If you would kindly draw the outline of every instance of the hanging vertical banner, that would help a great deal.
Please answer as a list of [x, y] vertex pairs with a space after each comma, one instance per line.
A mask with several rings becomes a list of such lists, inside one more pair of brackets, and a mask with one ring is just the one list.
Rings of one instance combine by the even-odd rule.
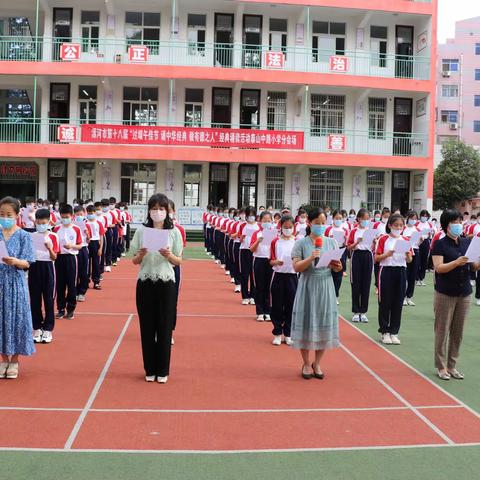
[[292, 175], [292, 189], [291, 191], [292, 195], [297, 195], [297, 197], [300, 193], [300, 173], [295, 173], [293, 174]]
[[359, 175], [354, 175], [352, 181], [352, 197], [355, 198], [359, 198], [361, 193], [361, 176]]
[[102, 189], [105, 191], [110, 191], [111, 189], [111, 171], [110, 166], [106, 165], [102, 165]]
[[165, 191], [168, 192], [174, 192], [175, 190], [174, 176], [175, 170], [172, 168], [166, 168], [165, 175]]

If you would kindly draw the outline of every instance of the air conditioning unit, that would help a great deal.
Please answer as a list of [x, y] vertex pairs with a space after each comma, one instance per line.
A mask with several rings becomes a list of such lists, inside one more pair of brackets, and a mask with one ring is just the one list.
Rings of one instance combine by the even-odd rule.
[[450, 123], [449, 127], [451, 131], [452, 130], [458, 130], [458, 123]]
[[449, 71], [443, 71], [442, 74], [443, 77], [448, 78], [451, 76], [451, 72]]

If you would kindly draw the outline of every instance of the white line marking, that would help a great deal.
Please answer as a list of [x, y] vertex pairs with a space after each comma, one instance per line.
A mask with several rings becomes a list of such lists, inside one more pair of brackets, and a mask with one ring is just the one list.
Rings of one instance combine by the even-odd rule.
[[426, 375], [408, 363], [400, 357], [395, 354], [384, 346], [372, 338], [366, 333], [359, 328], [352, 324], [346, 319], [342, 315], [340, 317], [346, 324], [360, 333], [364, 336], [370, 341], [393, 357], [402, 364], [414, 372], [444, 394], [456, 402], [471, 413], [478, 418], [480, 418], [480, 414], [471, 407], [451, 393], [445, 390]]
[[455, 445], [455, 442], [449, 438], [446, 434], [435, 425], [427, 418], [423, 414], [392, 387], [389, 385], [377, 374], [361, 360], [350, 350], [342, 344], [340, 347], [354, 360], [362, 367], [373, 377], [386, 389], [396, 397], [400, 401], [406, 406], [418, 417], [427, 425], [439, 436], [446, 442], [450, 445]]
[[85, 406], [81, 412], [65, 444], [64, 449], [68, 450], [71, 449], [72, 445], [75, 440], [84, 421], [99, 391], [109, 369], [115, 356], [124, 337], [134, 315], [130, 314], [127, 319], [123, 328], [105, 364], [89, 397]]

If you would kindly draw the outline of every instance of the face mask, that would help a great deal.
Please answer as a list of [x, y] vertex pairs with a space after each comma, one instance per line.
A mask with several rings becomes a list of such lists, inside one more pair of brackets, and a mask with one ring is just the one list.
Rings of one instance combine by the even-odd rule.
[[461, 224], [450, 224], [449, 229], [452, 236], [457, 237], [461, 235], [463, 230], [463, 228]]
[[76, 216], [75, 219], [78, 223], [79, 222], [84, 221], [84, 217], [82, 216]]
[[233, 219], [234, 217], [232, 213], [230, 213], [229, 216], [230, 219]]
[[416, 224], [416, 220], [414, 219], [409, 219], [408, 221], [408, 225], [413, 226]]
[[394, 237], [399, 237], [401, 235], [402, 231], [403, 230], [397, 229], [391, 229], [391, 235]]
[[150, 210], [150, 216], [153, 221], [158, 223], [163, 221], [166, 219], [167, 213], [165, 210]]
[[354, 221], [356, 219], [355, 215], [351, 214], [353, 215], [349, 215], [349, 220]]
[[334, 224], [336, 227], [340, 227], [342, 225], [343, 221], [338, 219], [336, 220], [334, 220]]
[[428, 218], [429, 217], [424, 217], [423, 215], [420, 219], [422, 223], [423, 223], [427, 222]]
[[369, 220], [361, 220], [360, 225], [362, 225], [360, 226], [364, 228], [368, 227], [369, 223]]
[[54, 207], [55, 211], [58, 211], [59, 209], [59, 205], [55, 205]]
[[240, 217], [236, 216], [234, 218], [235, 221], [239, 221]]
[[115, 205], [113, 204], [114, 205], [109, 205], [109, 209], [112, 210], [116, 209], [115, 208]]
[[13, 228], [14, 225], [16, 220], [12, 218], [6, 217], [0, 217], [0, 226], [4, 229], [8, 229], [6, 230]]
[[102, 215], [102, 211], [101, 210], [97, 210], [96, 213], [97, 216], [101, 216]]
[[377, 222], [381, 221], [381, 218], [379, 217], [375, 217], [375, 220], [373, 221]]
[[292, 235], [294, 230], [293, 228], [282, 228], [282, 231], [285, 236], [288, 237]]
[[27, 207], [28, 211], [32, 212], [34, 209], [34, 205], [32, 204], [31, 204], [27, 205]]
[[36, 231], [39, 233], [44, 233], [48, 230], [49, 226], [48, 224], [36, 224]]
[[173, 220], [175, 219], [175, 215], [174, 213], [170, 213], [168, 214], [170, 219]]
[[301, 217], [299, 220], [300, 225], [301, 224], [305, 224], [306, 222], [306, 218]]
[[109, 209], [108, 207], [102, 207], [102, 212], [106, 213], [110, 210]]
[[73, 203], [73, 204], [74, 209], [77, 205], [78, 207], [78, 203], [74, 202], [76, 203]]
[[246, 216], [245, 214], [240, 214], [240, 218], [243, 222], [245, 220]]
[[320, 236], [324, 235], [326, 228], [326, 226], [324, 225], [312, 225], [311, 227], [311, 231], [314, 236]]
[[253, 223], [251, 222], [255, 222], [256, 217], [254, 216], [248, 216], [248, 222]]
[[87, 219], [90, 220], [95, 220], [96, 215], [94, 214], [87, 214]]
[[120, 207], [120, 211], [124, 211], [126, 209], [124, 207]]
[[273, 224], [270, 222], [264, 222], [266, 223], [262, 223], [262, 227], [267, 230], [271, 229]]
[[67, 225], [71, 224], [71, 218], [63, 218], [62, 217], [61, 222], [63, 225]]

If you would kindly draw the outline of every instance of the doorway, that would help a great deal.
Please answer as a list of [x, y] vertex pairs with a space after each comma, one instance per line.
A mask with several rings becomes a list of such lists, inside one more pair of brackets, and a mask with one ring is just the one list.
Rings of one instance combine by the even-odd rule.
[[50, 106], [49, 110], [50, 126], [50, 141], [58, 142], [57, 133], [57, 128], [59, 124], [68, 123], [70, 118], [70, 83], [50, 83]]
[[239, 166], [238, 179], [238, 208], [252, 206], [257, 207], [257, 189], [258, 167], [257, 165], [246, 165], [244, 164]]
[[212, 128], [231, 128], [231, 109], [232, 89], [226, 88], [221, 88], [213, 87], [212, 92], [212, 114], [211, 116]]
[[262, 53], [261, 49], [262, 41], [262, 25], [263, 17], [260, 15], [243, 15], [243, 62], [242, 66], [248, 68], [261, 68], [261, 61]]
[[234, 14], [215, 13], [215, 31], [214, 40], [215, 44], [214, 49], [214, 62], [215, 66], [228, 67], [232, 67], [233, 53], [233, 40], [234, 18]]
[[396, 98], [394, 100], [394, 122], [393, 155], [402, 156], [407, 156], [411, 155], [411, 144], [412, 122], [412, 99], [406, 98]]
[[68, 161], [65, 159], [48, 159], [48, 181], [47, 185], [48, 195], [48, 199], [52, 201], [57, 201], [60, 203], [67, 203], [67, 171]]
[[240, 116], [240, 128], [247, 129], [258, 129], [260, 125], [260, 90], [248, 89], [241, 89]]
[[218, 206], [222, 205], [224, 206], [228, 206], [229, 182], [229, 164], [211, 163], [209, 171], [209, 203]]
[[396, 25], [396, 51], [395, 72], [396, 78], [413, 78], [413, 49], [414, 27], [410, 26], [400, 26]]
[[405, 216], [409, 210], [410, 196], [410, 172], [406, 171], [392, 171], [392, 194], [391, 199], [392, 203], [391, 208], [392, 212], [395, 212], [396, 210], [400, 210], [401, 214]]
[[60, 61], [60, 49], [62, 43], [67, 43], [71, 41], [73, 8], [53, 8], [53, 61]]

